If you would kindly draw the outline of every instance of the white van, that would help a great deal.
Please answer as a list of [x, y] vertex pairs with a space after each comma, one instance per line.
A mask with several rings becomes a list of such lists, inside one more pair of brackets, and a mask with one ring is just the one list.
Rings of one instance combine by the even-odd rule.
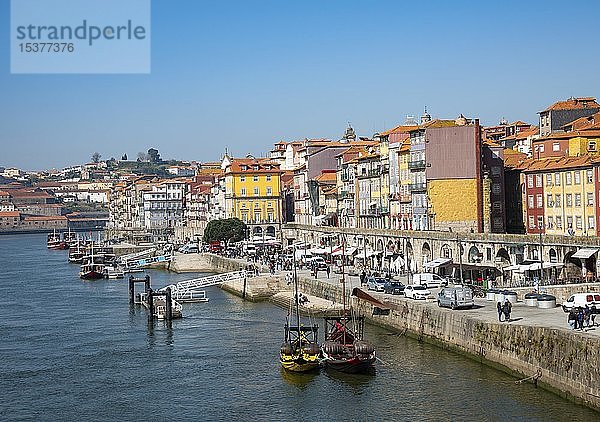
[[432, 273], [417, 273], [413, 275], [413, 284], [420, 285], [418, 284], [424, 285], [428, 288], [434, 288], [443, 286], [447, 286], [448, 283], [447, 280], [436, 274]]
[[562, 308], [564, 312], [570, 312], [571, 308], [583, 307], [587, 306], [591, 308], [593, 305], [596, 309], [597, 314], [600, 310], [600, 293], [596, 292], [587, 292], [585, 293], [577, 293], [572, 295], [562, 304]]

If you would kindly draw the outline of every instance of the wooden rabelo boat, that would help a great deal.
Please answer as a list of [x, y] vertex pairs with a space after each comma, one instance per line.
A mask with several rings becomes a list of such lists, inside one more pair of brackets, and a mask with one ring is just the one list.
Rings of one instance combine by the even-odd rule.
[[320, 358], [319, 360], [320, 349], [318, 343], [318, 324], [312, 324], [308, 326], [301, 325], [299, 306], [300, 296], [298, 292], [297, 273], [294, 259], [293, 290], [293, 300], [290, 301], [290, 306], [284, 329], [284, 341], [280, 349], [280, 362], [282, 367], [286, 370], [294, 372], [306, 372], [318, 369], [320, 365]]
[[374, 364], [376, 360], [376, 354], [374, 346], [369, 342], [364, 339], [364, 316], [355, 314], [352, 308], [347, 309], [344, 267], [342, 263], [343, 313], [339, 316], [329, 317], [325, 317], [325, 340], [321, 348], [321, 360], [326, 369], [347, 373], [371, 373], [374, 369]]

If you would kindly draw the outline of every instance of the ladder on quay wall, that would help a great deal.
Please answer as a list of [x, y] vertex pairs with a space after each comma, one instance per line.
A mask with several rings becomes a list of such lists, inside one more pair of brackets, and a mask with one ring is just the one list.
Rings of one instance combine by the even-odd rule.
[[199, 289], [220, 284], [225, 282], [237, 280], [250, 277], [252, 273], [243, 270], [198, 278], [184, 281], [171, 285], [163, 287], [158, 291], [164, 291], [169, 287], [171, 290], [172, 299], [182, 302], [204, 302], [209, 300], [206, 297], [205, 292]]

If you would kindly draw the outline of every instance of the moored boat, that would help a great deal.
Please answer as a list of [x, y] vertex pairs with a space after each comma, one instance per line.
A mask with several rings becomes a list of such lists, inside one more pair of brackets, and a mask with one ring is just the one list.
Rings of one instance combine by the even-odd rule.
[[331, 317], [325, 317], [325, 340], [321, 348], [321, 361], [326, 369], [330, 369], [346, 373], [368, 373], [374, 370], [374, 366], [376, 359], [376, 354], [374, 346], [369, 342], [364, 339], [364, 316], [354, 314], [351, 306], [348, 311], [346, 307], [346, 296], [344, 268], [342, 264], [343, 313], [339, 316]]
[[103, 255], [94, 255], [94, 248], [92, 244], [91, 250], [91, 254], [83, 257], [80, 272], [80, 278], [87, 280], [94, 280], [104, 278], [104, 273], [105, 261]]
[[68, 247], [67, 243], [62, 240], [61, 241], [61, 237], [60, 233], [56, 233], [56, 228], [52, 233], [48, 234], [47, 239], [47, 248], [53, 250], [64, 250], [68, 248]]
[[319, 356], [320, 350], [318, 343], [318, 325], [314, 324], [307, 326], [301, 325], [299, 306], [299, 299], [296, 267], [294, 266], [294, 295], [290, 305], [284, 329], [284, 341], [280, 349], [280, 364], [286, 370], [293, 372], [306, 372], [315, 370], [319, 368], [320, 364]]

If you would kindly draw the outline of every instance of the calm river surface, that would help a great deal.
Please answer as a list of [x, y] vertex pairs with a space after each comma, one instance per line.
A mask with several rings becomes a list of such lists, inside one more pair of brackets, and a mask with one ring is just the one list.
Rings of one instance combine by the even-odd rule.
[[[367, 327], [367, 335], [375, 344], [384, 364], [379, 364], [375, 376], [334, 376], [325, 372], [301, 376], [282, 373], [277, 362], [285, 311], [267, 303], [249, 303], [213, 287], [208, 289], [209, 303], [184, 305], [184, 319], [173, 321], [172, 330], [159, 321], [149, 329], [146, 311], [128, 306], [127, 282], [123, 280], [86, 282], [78, 279], [78, 266], [68, 264], [65, 251], [47, 251], [44, 235], [0, 236], [0, 420], [190, 420], [321, 421], [362, 420], [547, 421], [597, 421], [599, 414], [529, 385], [515, 385], [515, 379], [463, 357], [374, 327]], [[189, 278], [191, 274], [177, 275], [154, 270], [151, 274], [154, 288]]]

